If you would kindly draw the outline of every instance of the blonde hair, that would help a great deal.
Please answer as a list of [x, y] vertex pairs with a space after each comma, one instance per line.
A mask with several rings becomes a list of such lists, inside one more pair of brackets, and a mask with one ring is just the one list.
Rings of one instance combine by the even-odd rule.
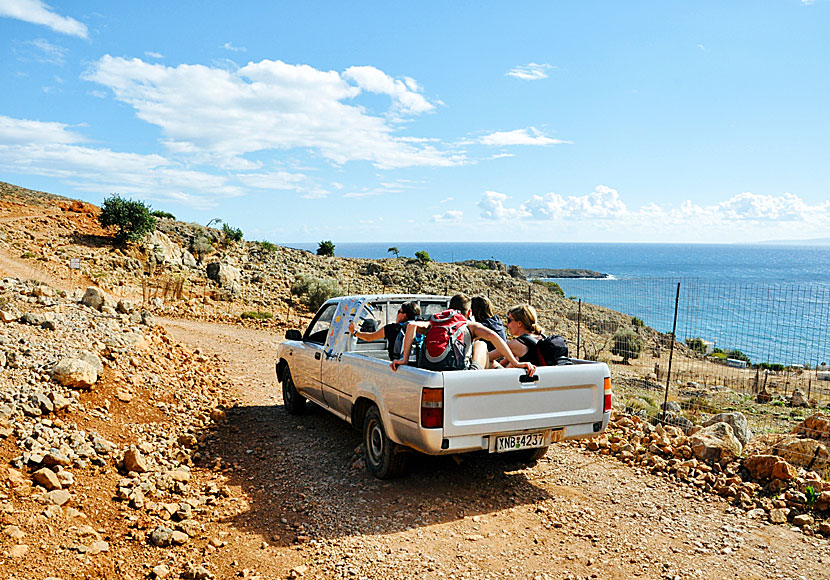
[[508, 316], [517, 321], [531, 334], [544, 335], [544, 330], [538, 323], [538, 316], [534, 306], [527, 304], [522, 304], [512, 307], [508, 312]]

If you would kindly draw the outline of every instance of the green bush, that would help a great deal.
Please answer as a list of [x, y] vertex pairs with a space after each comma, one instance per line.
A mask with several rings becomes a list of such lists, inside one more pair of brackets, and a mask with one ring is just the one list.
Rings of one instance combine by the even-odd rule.
[[264, 320], [273, 318], [273, 314], [269, 312], [251, 311], [245, 311], [240, 314], [242, 319], [247, 319]]
[[256, 243], [260, 248], [268, 253], [272, 254], [276, 253], [277, 249], [277, 245], [267, 241], [258, 241], [254, 243]]
[[175, 216], [171, 213], [165, 211], [159, 210], [155, 210], [151, 212], [151, 215], [157, 218], [161, 218], [175, 220]]
[[537, 279], [533, 279], [531, 283], [545, 287], [552, 291], [560, 297], [564, 297], [564, 292], [558, 283], [552, 281], [548, 281]]
[[694, 351], [701, 354], [705, 354], [707, 349], [706, 345], [702, 339], [698, 337], [693, 338], [687, 338], [685, 342], [688, 347]]
[[330, 298], [342, 295], [343, 293], [339, 285], [335, 280], [327, 279], [323, 279], [307, 275], [298, 275], [290, 291], [294, 295], [314, 313]]
[[243, 233], [241, 229], [232, 227], [225, 223], [222, 228], [222, 230], [224, 237], [227, 242], [238, 242], [242, 241], [243, 237]]
[[115, 238], [120, 243], [131, 241], [139, 241], [148, 233], [155, 229], [155, 217], [150, 213], [150, 208], [140, 201], [123, 199], [117, 194], [104, 200], [102, 211], [98, 219], [102, 227], [108, 228], [113, 226], [117, 228]]
[[615, 355], [623, 358], [623, 363], [627, 364], [629, 359], [635, 359], [639, 357], [643, 348], [643, 340], [631, 327], [618, 329], [612, 337], [612, 344], [611, 353]]
[[631, 322], [632, 326], [636, 328], [643, 328], [644, 326], [644, 322], [639, 318], [635, 316], [636, 317], [632, 317]]
[[214, 250], [211, 240], [205, 235], [200, 233], [195, 236], [191, 242], [190, 251], [200, 260], [206, 255], [212, 253]]
[[329, 240], [319, 242], [316, 254], [320, 256], [334, 256], [335, 246], [333, 242]]
[[750, 358], [739, 350], [735, 349], [726, 351], [727, 358], [745, 361], [748, 366], [751, 362]]
[[430, 256], [427, 251], [415, 251], [415, 258], [422, 264], [427, 264], [432, 261]]

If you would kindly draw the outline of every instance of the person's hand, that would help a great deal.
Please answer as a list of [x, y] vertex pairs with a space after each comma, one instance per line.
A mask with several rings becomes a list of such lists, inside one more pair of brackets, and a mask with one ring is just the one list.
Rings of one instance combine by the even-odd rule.
[[395, 360], [390, 363], [390, 366], [393, 371], [397, 372], [397, 367], [401, 365], [405, 365], [406, 361], [399, 359], [400, 360]]
[[350, 321], [348, 328], [349, 335], [350, 334], [354, 334], [355, 332], [355, 326], [353, 321]]
[[527, 362], [523, 362], [519, 364], [520, 367], [525, 368], [527, 376], [531, 377], [535, 374], [536, 370], [536, 366], [531, 363]]

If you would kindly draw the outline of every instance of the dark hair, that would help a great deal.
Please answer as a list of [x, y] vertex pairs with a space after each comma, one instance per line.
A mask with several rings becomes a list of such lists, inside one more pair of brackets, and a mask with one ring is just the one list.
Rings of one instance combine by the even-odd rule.
[[519, 322], [529, 333], [540, 335], [544, 335], [544, 330], [538, 323], [538, 316], [534, 307], [528, 304], [523, 304], [512, 307], [508, 312], [508, 316]]
[[417, 302], [413, 301], [408, 301], [401, 304], [400, 309], [406, 316], [406, 320], [415, 320], [421, 313], [421, 309]]
[[466, 316], [467, 313], [470, 309], [471, 300], [470, 297], [463, 293], [453, 295], [449, 303], [449, 308], [455, 310], [459, 311]]
[[485, 296], [474, 296], [471, 301], [471, 307], [473, 315], [478, 322], [493, 317], [494, 313], [492, 302]]

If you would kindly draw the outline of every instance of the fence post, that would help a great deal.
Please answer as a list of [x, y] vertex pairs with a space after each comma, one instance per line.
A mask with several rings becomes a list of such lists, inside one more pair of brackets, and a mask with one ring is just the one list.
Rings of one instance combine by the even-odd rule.
[[672, 330], [668, 365], [664, 401], [662, 408], [662, 415], [663, 419], [661, 422], [665, 423], [665, 414], [667, 410], [667, 401], [669, 392], [671, 376], [672, 362], [675, 339], [679, 300], [681, 283], [679, 281], [677, 285], [675, 305], [673, 324]]
[[579, 359], [580, 346], [581, 330], [581, 305], [582, 299], [581, 301], [581, 297], [578, 301], [578, 307], [577, 328], [576, 351], [576, 358]]

